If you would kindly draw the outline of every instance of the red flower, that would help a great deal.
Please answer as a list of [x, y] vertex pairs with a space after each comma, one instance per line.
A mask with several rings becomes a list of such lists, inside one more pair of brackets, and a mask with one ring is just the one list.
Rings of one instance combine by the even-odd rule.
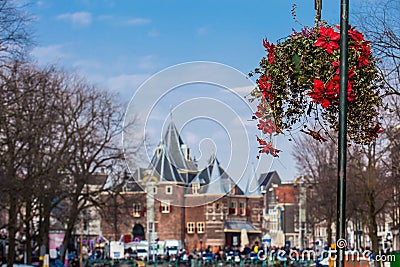
[[[357, 42], [363, 41], [364, 39], [364, 37], [362, 33], [361, 33], [357, 30], [354, 29], [357, 27], [349, 25], [348, 26], [348, 36], [353, 40]], [[340, 30], [340, 26], [338, 25], [335, 27], [339, 30]]]
[[264, 134], [272, 134], [272, 133], [277, 131], [277, 127], [276, 126], [273, 122], [269, 120], [265, 120], [265, 121], [260, 119], [258, 124], [257, 124], [259, 131], [260, 129], [263, 133]]
[[270, 44], [267, 40], [263, 40], [263, 46], [265, 47], [268, 54], [268, 60], [271, 65], [274, 61], [274, 55], [276, 47], [274, 44]]
[[309, 129], [306, 129], [309, 131], [301, 130], [300, 131], [305, 133], [309, 135], [315, 139], [316, 140], [322, 142], [326, 142], [327, 140], [326, 138], [322, 137], [320, 133]]
[[[336, 73], [337, 75], [330, 80], [327, 85], [327, 87], [329, 86], [330, 93], [326, 93], [329, 94], [333, 95], [335, 94], [339, 94], [340, 87], [339, 86], [340, 80], [339, 76], [340, 72], [340, 61], [337, 61], [332, 63], [333, 66], [337, 67]], [[352, 92], [353, 77], [355, 76], [355, 73], [353, 69], [348, 70], [348, 91], [347, 93], [349, 102], [354, 101], [354, 95]]]
[[370, 129], [369, 133], [370, 137], [375, 138], [377, 138], [379, 133], [385, 132], [384, 131], [381, 127], [380, 129], [380, 124], [376, 124], [376, 126], [375, 127]]
[[[320, 104], [323, 108], [327, 109], [331, 104], [338, 103], [339, 98], [340, 84], [340, 79], [339, 75], [335, 75], [332, 79], [327, 82], [326, 87], [321, 80], [315, 79], [313, 84], [314, 90], [308, 94], [313, 100], [312, 101]], [[354, 101], [354, 96], [352, 93], [352, 80], [351, 80], [354, 75], [354, 71], [350, 69], [349, 73], [348, 88], [347, 93], [348, 97], [348, 101]]]
[[[335, 101], [337, 102], [339, 100], [340, 84], [340, 79], [339, 75], [335, 75], [330, 81], [328, 81], [326, 88], [326, 93], [328, 97], [332, 102]], [[347, 97], [347, 98], [349, 102], [354, 101], [354, 96], [352, 93], [352, 86], [353, 82], [352, 79], [355, 74], [353, 70], [349, 70], [348, 75]]]
[[274, 95], [270, 94], [271, 84], [269, 81], [269, 80], [271, 77], [269, 76], [267, 77], [264, 75], [259, 78], [261, 79], [258, 79], [258, 83], [259, 87], [262, 91], [262, 97], [265, 99], [269, 98], [267, 99], [272, 100]]
[[371, 55], [371, 51], [369, 46], [367, 45], [363, 45], [361, 48], [362, 53], [360, 57], [358, 59], [358, 67], [365, 66], [369, 65], [369, 56]]
[[279, 157], [278, 154], [278, 153], [282, 151], [275, 148], [269, 143], [268, 143], [264, 140], [260, 139], [257, 135], [257, 141], [258, 141], [260, 145], [259, 148], [260, 148], [259, 153], [264, 153], [269, 154], [274, 157]]
[[348, 72], [348, 85], [347, 98], [349, 102], [350, 102], [354, 101], [355, 97], [352, 91], [353, 79], [353, 78], [355, 75], [355, 73], [353, 69], [350, 69]]
[[359, 42], [363, 40], [364, 40], [364, 38], [363, 34], [356, 30], [355, 31], [355, 27], [353, 27], [348, 30], [348, 36], [353, 40], [357, 42]]
[[323, 48], [329, 53], [333, 53], [331, 52], [339, 48], [339, 44], [338, 42], [340, 38], [340, 34], [336, 32], [335, 32], [333, 28], [328, 28], [321, 26], [320, 27], [320, 35], [314, 44], [315, 46]]
[[337, 100], [338, 98], [339, 91], [340, 87], [340, 79], [339, 75], [335, 75], [331, 80], [329, 80], [326, 86], [326, 93], [330, 100]]
[[260, 118], [264, 115], [262, 114], [265, 114], [267, 109], [266, 109], [264, 105], [259, 105], [258, 107], [257, 105], [258, 111], [253, 114], [258, 118]]
[[331, 103], [330, 102], [327, 98], [325, 94], [325, 88], [323, 82], [317, 79], [314, 79], [314, 91], [310, 93], [309, 94], [310, 97], [313, 98], [313, 102], [315, 102], [321, 104], [324, 109], [328, 108]]

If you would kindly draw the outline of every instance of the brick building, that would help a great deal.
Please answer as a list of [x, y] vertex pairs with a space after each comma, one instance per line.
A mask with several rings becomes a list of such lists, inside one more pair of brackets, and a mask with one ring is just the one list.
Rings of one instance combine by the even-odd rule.
[[123, 188], [121, 193], [114, 196], [104, 193], [102, 197], [109, 203], [116, 203], [109, 206], [102, 221], [102, 235], [112, 239], [117, 239], [121, 235], [125, 236], [126, 241], [137, 239], [161, 240], [174, 239], [180, 240], [187, 249], [191, 249], [212, 246], [241, 246], [241, 233], [245, 230], [251, 246], [255, 241], [261, 241], [261, 231], [263, 212], [263, 198], [256, 179], [249, 179], [254, 177], [248, 177], [248, 184], [245, 189], [237, 185], [221, 166], [216, 156], [212, 156], [207, 167], [202, 170], [198, 169], [190, 154], [190, 150], [182, 140], [173, 122], [170, 122], [163, 139], [155, 151], [152, 160], [147, 168], [138, 168]]

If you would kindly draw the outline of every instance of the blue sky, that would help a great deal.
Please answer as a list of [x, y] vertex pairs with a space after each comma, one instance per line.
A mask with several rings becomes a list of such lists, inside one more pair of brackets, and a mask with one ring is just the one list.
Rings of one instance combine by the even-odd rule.
[[[164, 0], [155, 1], [121, 0], [40, 0], [33, 3], [28, 9], [37, 20], [33, 23], [36, 45], [31, 54], [41, 64], [55, 64], [69, 71], [76, 71], [91, 83], [101, 88], [118, 93], [122, 102], [127, 104], [137, 89], [146, 79], [168, 67], [185, 62], [198, 61], [209, 61], [221, 63], [232, 67], [246, 74], [256, 67], [264, 52], [261, 40], [266, 37], [273, 42], [291, 33], [292, 28], [299, 30], [302, 26], [293, 20], [291, 13], [292, 5], [297, 4], [297, 18], [302, 24], [312, 26], [314, 19], [314, 1], [232, 1], [205, 0], [200, 1]], [[283, 150], [279, 159], [275, 160], [269, 168], [277, 170], [284, 180], [292, 180], [299, 174], [296, 170], [291, 153], [291, 144], [280, 138], [277, 146]], [[181, 133], [190, 146], [213, 136], [211, 129], [218, 133], [214, 126], [207, 127], [205, 123], [197, 120], [190, 132], [187, 124]], [[324, 0], [323, 5], [322, 17], [330, 23], [339, 24], [340, 1]], [[160, 128], [168, 117], [169, 107], [180, 105], [176, 102], [180, 97], [166, 97], [162, 105], [154, 111], [162, 116]], [[223, 141], [216, 151], [223, 166], [228, 164], [230, 147], [236, 144], [227, 144]], [[216, 89], [215, 93], [209, 88], [203, 93], [231, 104], [235, 102]], [[246, 108], [239, 108], [243, 101], [236, 105], [243, 120], [247, 117]], [[196, 95], [187, 90], [178, 94], [182, 99], [187, 91], [186, 99]], [[151, 137], [156, 144], [160, 138], [160, 132], [154, 132]], [[350, 12], [361, 2], [358, 0], [351, 3]], [[195, 147], [193, 153], [199, 157], [201, 153]], [[215, 144], [221, 139], [214, 137]], [[253, 147], [257, 145], [254, 137]], [[255, 124], [249, 126], [256, 128]]]

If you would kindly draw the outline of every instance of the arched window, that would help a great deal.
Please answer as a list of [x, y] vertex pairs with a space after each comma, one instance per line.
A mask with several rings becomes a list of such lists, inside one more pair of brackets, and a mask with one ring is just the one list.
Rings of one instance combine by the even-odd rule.
[[134, 239], [138, 238], [142, 240], [143, 239], [145, 239], [145, 234], [144, 227], [140, 224], [135, 224], [132, 230], [132, 234]]

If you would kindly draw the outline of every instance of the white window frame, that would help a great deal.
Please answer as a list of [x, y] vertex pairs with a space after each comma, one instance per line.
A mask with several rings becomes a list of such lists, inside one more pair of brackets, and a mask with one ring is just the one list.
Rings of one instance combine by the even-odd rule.
[[192, 194], [199, 194], [200, 184], [199, 182], [193, 182], [192, 185]]
[[246, 206], [245, 202], [241, 202], [243, 201], [239, 202], [239, 207], [240, 215], [245, 216], [246, 214]]
[[197, 222], [197, 233], [201, 234], [205, 233], [205, 222]]
[[171, 185], [167, 186], [166, 185], [165, 192], [166, 194], [171, 195], [173, 193], [173, 189]]
[[168, 201], [161, 201], [161, 212], [164, 213], [170, 213], [170, 202]]
[[187, 222], [187, 233], [190, 234], [194, 234], [195, 232], [195, 223], [193, 222]]
[[234, 211], [234, 213], [232, 214], [236, 215], [237, 213], [237, 202], [236, 201], [232, 201], [230, 205], [230, 209], [231, 207]]
[[134, 203], [133, 206], [133, 217], [140, 217], [141, 215], [141, 204], [139, 203]]

